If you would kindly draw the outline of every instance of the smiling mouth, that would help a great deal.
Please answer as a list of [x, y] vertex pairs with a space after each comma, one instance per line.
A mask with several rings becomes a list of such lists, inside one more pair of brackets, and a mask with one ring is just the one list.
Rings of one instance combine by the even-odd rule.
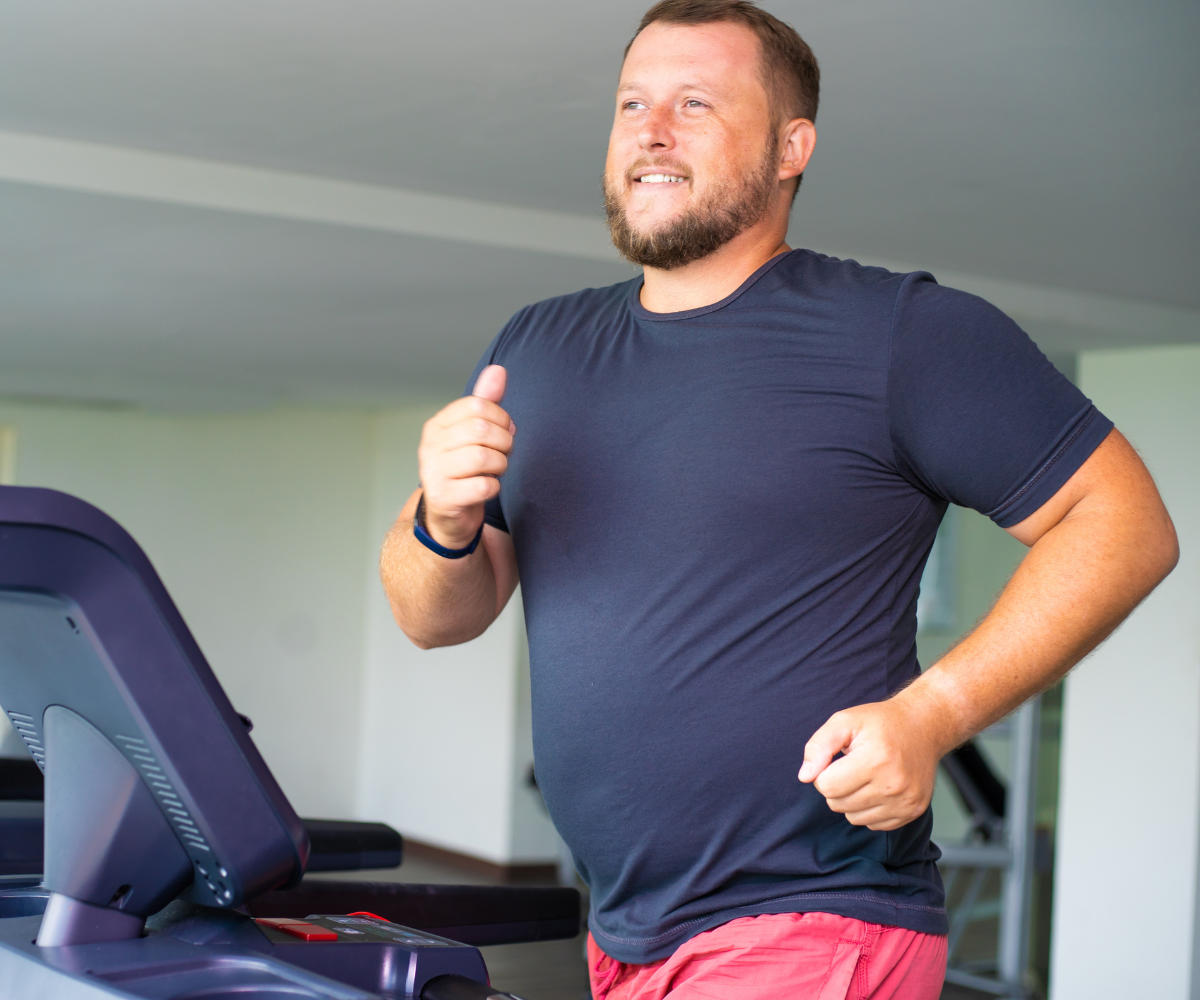
[[687, 178], [679, 176], [659, 173], [652, 173], [635, 179], [635, 183], [648, 184], [665, 184], [684, 183]]

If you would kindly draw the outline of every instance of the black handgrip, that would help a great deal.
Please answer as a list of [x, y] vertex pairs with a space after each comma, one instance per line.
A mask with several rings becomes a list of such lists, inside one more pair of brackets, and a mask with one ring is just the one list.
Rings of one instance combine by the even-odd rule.
[[384, 823], [304, 818], [302, 822], [310, 838], [310, 854], [305, 870], [309, 872], [342, 871], [393, 868], [401, 866], [403, 845], [401, 835]]
[[[44, 871], [43, 852], [44, 839], [42, 805], [44, 791], [42, 774], [35, 761], [0, 758], [0, 874], [39, 874]], [[301, 819], [312, 844], [306, 871], [313, 872], [395, 868], [402, 862], [402, 839], [399, 833], [386, 824], [335, 820]]]
[[38, 764], [30, 757], [18, 758], [0, 758], [0, 800], [10, 800], [39, 801], [44, 798], [44, 777]]
[[429, 980], [420, 993], [421, 1000], [522, 1000], [516, 995], [500, 991], [480, 982], [456, 975], [445, 975]]

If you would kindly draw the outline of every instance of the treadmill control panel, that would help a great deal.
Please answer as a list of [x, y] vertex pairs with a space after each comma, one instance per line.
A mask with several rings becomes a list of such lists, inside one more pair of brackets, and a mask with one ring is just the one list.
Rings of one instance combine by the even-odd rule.
[[372, 915], [355, 914], [351, 915], [310, 915], [305, 918], [256, 918], [255, 922], [274, 943], [287, 944], [289, 939], [307, 942], [353, 943], [386, 943], [403, 945], [408, 948], [464, 948], [462, 944], [430, 933], [402, 926]]
[[267, 927], [307, 942], [314, 941], [338, 941], [338, 934], [333, 931], [303, 920], [292, 918], [260, 918], [255, 921], [261, 927]]
[[247, 922], [247, 930], [257, 929], [257, 946], [243, 937], [239, 941], [231, 938], [229, 943], [264, 951], [278, 960], [362, 989], [390, 997], [419, 998], [427, 982], [440, 976], [472, 983], [471, 993], [486, 989], [488, 997], [506, 995], [487, 989], [488, 975], [482, 956], [476, 948], [428, 932], [403, 926], [364, 911], [347, 914], [311, 914], [305, 917], [261, 917]]

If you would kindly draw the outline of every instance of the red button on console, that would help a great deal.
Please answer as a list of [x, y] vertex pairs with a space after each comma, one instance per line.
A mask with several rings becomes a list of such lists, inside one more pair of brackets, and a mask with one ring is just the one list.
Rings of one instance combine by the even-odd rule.
[[305, 941], [338, 941], [338, 933], [302, 920], [291, 918], [257, 918], [256, 923], [267, 926]]

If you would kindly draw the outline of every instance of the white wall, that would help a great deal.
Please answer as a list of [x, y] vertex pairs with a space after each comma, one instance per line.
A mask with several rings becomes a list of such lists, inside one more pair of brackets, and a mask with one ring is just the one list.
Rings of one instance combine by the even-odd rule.
[[418, 650], [398, 631], [377, 581], [377, 546], [400, 508], [417, 484], [416, 447], [425, 410], [388, 414], [378, 421], [369, 589], [361, 753], [363, 760], [358, 812], [387, 821], [415, 838], [500, 863], [555, 859], [556, 845], [551, 824], [537, 811], [535, 794], [523, 784], [525, 773], [532, 759], [528, 711], [527, 658], [523, 656], [523, 623], [518, 592], [499, 620], [481, 637], [461, 646], [429, 651]]
[[351, 412], [283, 411], [256, 414], [183, 416], [0, 403], [0, 423], [16, 428], [16, 483], [57, 488], [84, 498], [113, 516], [139, 541], [160, 574], [235, 706], [255, 721], [253, 737], [298, 811], [305, 815], [349, 816], [355, 805], [357, 727], [362, 675], [363, 548], [369, 509], [371, 415]]
[[1085, 353], [1080, 358], [1080, 385], [1138, 448], [1158, 483], [1179, 532], [1182, 555], [1178, 568], [1107, 643], [1069, 676], [1065, 692], [1051, 980], [1052, 1000], [1097, 1000], [1136, 997], [1176, 1000], [1200, 995], [1195, 969], [1200, 796], [1200, 346]]
[[415, 446], [426, 410], [385, 412], [307, 409], [215, 415], [185, 415], [0, 403], [0, 426], [15, 430], [16, 483], [58, 488], [86, 499], [116, 518], [146, 550], [237, 709], [255, 720], [253, 739], [301, 815], [385, 819], [407, 834], [499, 862], [555, 859], [553, 832], [522, 782], [531, 754], [521, 651], [524, 636], [518, 600], [483, 638], [453, 649], [423, 653], [409, 644], [392, 621], [377, 578], [378, 547], [386, 528], [416, 483]]

